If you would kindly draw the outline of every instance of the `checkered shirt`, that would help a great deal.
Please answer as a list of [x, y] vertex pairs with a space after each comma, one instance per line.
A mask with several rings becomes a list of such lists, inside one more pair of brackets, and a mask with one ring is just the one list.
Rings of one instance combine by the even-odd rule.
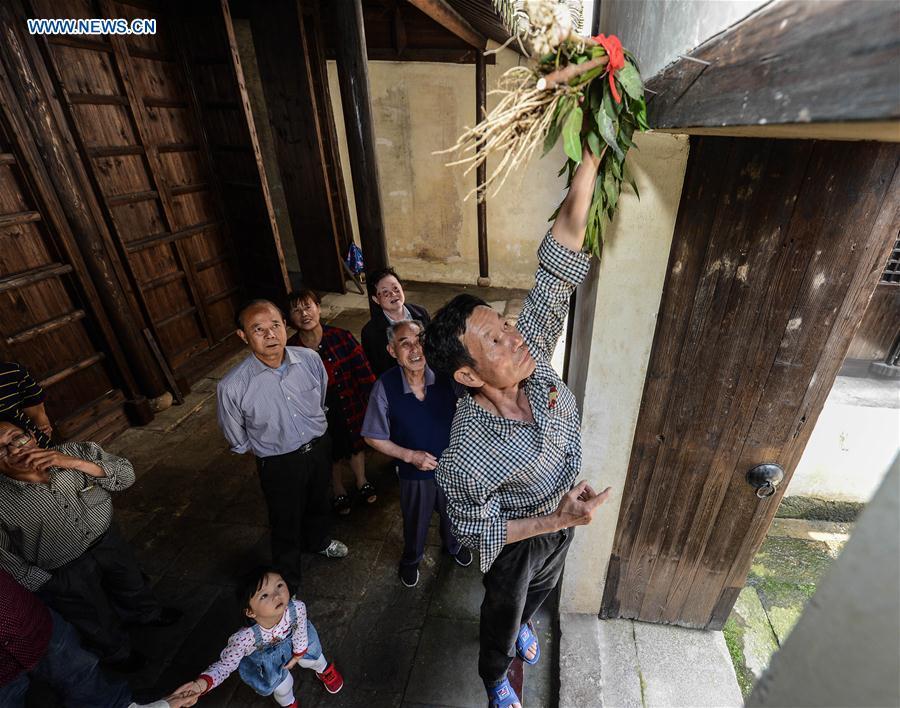
[[555, 510], [563, 494], [570, 490], [581, 468], [580, 420], [574, 396], [551, 366], [550, 360], [567, 318], [569, 299], [575, 288], [586, 276], [590, 263], [589, 254], [573, 252], [561, 245], [548, 232], [538, 250], [539, 265], [535, 284], [527, 297], [517, 324], [536, 362], [536, 370], [523, 383], [533, 413], [534, 423], [502, 418], [489, 412], [468, 395], [461, 399], [451, 428], [450, 445], [441, 457], [436, 472], [436, 480], [447, 496], [448, 512], [456, 535], [463, 544], [479, 550], [481, 570], [486, 573], [506, 543], [506, 520], [547, 515]]
[[68, 442], [54, 447], [61, 453], [95, 463], [104, 471], [105, 477], [94, 477], [73, 469], [50, 467], [48, 484], [22, 482], [0, 474], [0, 566], [29, 590], [36, 591], [51, 577], [51, 571], [77, 558], [106, 532], [112, 520], [113, 510], [110, 493], [124, 490], [133, 484], [135, 477], [132, 465], [128, 460], [109, 453], [93, 442]]

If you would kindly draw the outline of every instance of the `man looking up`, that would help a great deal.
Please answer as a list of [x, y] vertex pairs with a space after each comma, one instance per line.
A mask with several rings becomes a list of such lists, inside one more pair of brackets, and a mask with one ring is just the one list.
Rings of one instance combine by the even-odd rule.
[[424, 555], [426, 537], [432, 514], [438, 512], [443, 549], [465, 568], [473, 562], [471, 552], [454, 538], [447, 515], [445, 496], [435, 483], [434, 474], [438, 458], [447, 446], [457, 400], [451, 379], [444, 374], [438, 376], [429, 368], [423, 355], [420, 337], [424, 326], [417, 320], [394, 322], [387, 328], [388, 350], [398, 364], [380, 377], [373, 388], [362, 429], [366, 442], [378, 451], [397, 459], [404, 534], [404, 548], [398, 570], [401, 581], [406, 587], [414, 587], [419, 581], [418, 567]]
[[448, 498], [448, 513], [461, 543], [479, 549], [485, 594], [481, 608], [479, 670], [492, 706], [521, 706], [505, 675], [515, 654], [532, 665], [539, 657], [539, 644], [529, 621], [559, 580], [575, 526], [590, 523], [595, 509], [608, 498], [609, 488], [597, 494], [585, 480], [572, 487], [581, 469], [580, 423], [575, 398], [551, 366], [550, 359], [565, 322], [571, 293], [588, 272], [590, 256], [581, 251], [599, 161], [586, 149], [555, 222], [538, 249], [539, 268], [517, 324], [511, 324], [479, 298], [459, 294], [437, 313], [425, 333], [425, 357], [433, 368], [450, 374], [470, 391], [457, 406], [448, 448], [438, 462], [436, 480]]
[[255, 455], [261, 485], [267, 506], [271, 529], [272, 560], [282, 571], [284, 577], [295, 589], [300, 580], [300, 557], [302, 549], [316, 552], [333, 559], [347, 556], [347, 546], [330, 537], [331, 517], [331, 454], [324, 406], [327, 384], [327, 373], [318, 354], [313, 350], [300, 347], [286, 347], [286, 327], [281, 311], [269, 300], [252, 300], [237, 313], [237, 336], [250, 348], [250, 355], [226, 374], [217, 386], [218, 422], [233, 451], [240, 454], [251, 452]]

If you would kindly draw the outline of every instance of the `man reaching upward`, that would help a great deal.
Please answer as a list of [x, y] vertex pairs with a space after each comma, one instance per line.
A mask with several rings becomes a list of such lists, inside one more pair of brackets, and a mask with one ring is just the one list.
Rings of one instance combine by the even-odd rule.
[[425, 357], [435, 369], [446, 372], [470, 391], [459, 403], [451, 431], [450, 446], [440, 458], [435, 478], [447, 496], [448, 512], [458, 539], [479, 551], [486, 591], [481, 608], [479, 670], [492, 706], [521, 706], [505, 675], [515, 654], [533, 665], [539, 657], [539, 644], [529, 621], [559, 580], [573, 535], [573, 527], [590, 523], [595, 510], [609, 496], [609, 488], [598, 494], [584, 481], [572, 487], [581, 469], [580, 421], [574, 397], [549, 362], [566, 320], [570, 295], [587, 274], [591, 257], [581, 251], [599, 161], [586, 149], [556, 220], [538, 248], [539, 269], [516, 326], [509, 323], [481, 299], [460, 294], [437, 313], [425, 334]]

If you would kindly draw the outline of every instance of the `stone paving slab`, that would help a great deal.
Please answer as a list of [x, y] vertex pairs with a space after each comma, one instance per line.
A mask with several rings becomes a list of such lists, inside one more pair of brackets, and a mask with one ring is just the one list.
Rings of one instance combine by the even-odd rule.
[[743, 706], [743, 699], [738, 685], [724, 638], [721, 632], [695, 630], [671, 626], [634, 622], [635, 640], [640, 667], [643, 703], [646, 708], [673, 708], [682, 706], [686, 708]]

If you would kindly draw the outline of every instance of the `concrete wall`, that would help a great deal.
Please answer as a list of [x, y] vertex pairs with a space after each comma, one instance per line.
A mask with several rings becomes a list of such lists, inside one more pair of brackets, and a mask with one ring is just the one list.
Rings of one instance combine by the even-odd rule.
[[648, 79], [678, 58], [678, 54], [685, 54], [720, 32], [747, 16], [771, 0], [603, 0], [600, 5], [600, 32], [618, 35], [624, 47], [636, 56], [644, 78]]
[[831, 391], [785, 494], [864, 503], [872, 498], [900, 450], [900, 387], [897, 382], [838, 376]]
[[[464, 177], [462, 169], [443, 166], [452, 158], [432, 152], [452, 145], [465, 127], [475, 123], [475, 71], [472, 65], [374, 61], [369, 63], [371, 92], [387, 244], [391, 263], [405, 279], [438, 282], [475, 284], [478, 274], [476, 207], [474, 197], [464, 202], [465, 195], [475, 186], [474, 172]], [[534, 243], [549, 225], [547, 219], [564, 196], [564, 180], [556, 175], [565, 160], [561, 147], [510, 178], [498, 196], [487, 200], [490, 276], [494, 287], [531, 287], [537, 263]], [[335, 62], [328, 62], [329, 83], [348, 194], [353, 195]], [[487, 67], [488, 90], [492, 90], [501, 74], [521, 59], [516, 53], [506, 49], [497, 56], [497, 65]], [[358, 227], [353, 213], [354, 232], [358, 243]]]
[[900, 706], [898, 671], [900, 664], [900, 596], [897, 589], [900, 572], [900, 462], [898, 458], [876, 495], [861, 516], [849, 541], [807, 605], [803, 614], [780, 650], [773, 656], [768, 669], [756, 685], [746, 706]]
[[569, 554], [561, 594], [561, 611], [598, 614], [641, 400], [685, 172], [689, 146], [687, 137], [662, 134], [643, 134], [635, 139], [639, 149], [628, 152], [628, 168], [636, 178], [642, 199], [638, 200], [628, 188], [623, 192], [617, 217], [608, 235], [603, 257], [579, 292], [569, 377], [582, 409], [583, 475], [597, 490], [610, 485], [614, 493], [589, 526], [579, 528]]

